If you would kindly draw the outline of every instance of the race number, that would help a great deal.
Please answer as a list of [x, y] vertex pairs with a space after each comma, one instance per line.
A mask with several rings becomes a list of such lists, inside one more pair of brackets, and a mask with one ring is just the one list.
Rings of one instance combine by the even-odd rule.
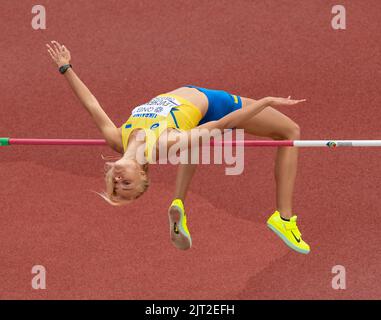
[[168, 115], [172, 108], [181, 105], [179, 101], [172, 97], [155, 97], [146, 104], [140, 105], [133, 109], [132, 114], [133, 117], [143, 117], [156, 118], [157, 116], [161, 116], [165, 117]]

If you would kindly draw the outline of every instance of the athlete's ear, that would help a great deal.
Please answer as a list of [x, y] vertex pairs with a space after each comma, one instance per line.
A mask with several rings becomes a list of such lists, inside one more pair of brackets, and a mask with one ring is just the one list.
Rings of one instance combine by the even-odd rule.
[[148, 170], [148, 163], [146, 163], [142, 165], [142, 170], [140, 170], [140, 174], [144, 176], [147, 176]]
[[113, 163], [111, 162], [106, 162], [104, 165], [104, 173], [106, 173], [113, 167]]

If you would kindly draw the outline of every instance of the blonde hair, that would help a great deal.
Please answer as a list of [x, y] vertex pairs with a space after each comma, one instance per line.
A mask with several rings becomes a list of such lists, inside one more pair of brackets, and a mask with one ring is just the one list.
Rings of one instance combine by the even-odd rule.
[[[121, 206], [127, 204], [140, 197], [144, 193], [145, 193], [149, 186], [149, 182], [147, 172], [148, 174], [148, 163], [144, 164], [142, 168], [143, 173], [142, 177], [142, 181], [141, 185], [139, 189], [139, 193], [134, 197], [129, 199], [125, 198], [121, 198], [115, 195], [114, 191], [114, 187], [113, 178], [111, 172], [111, 168], [107, 168], [107, 162], [104, 165], [104, 169], [106, 186], [106, 190], [100, 193], [95, 191], [93, 191], [104, 199], [105, 201], [114, 206]], [[122, 158], [121, 157], [111, 156], [104, 156], [101, 154], [102, 160], [107, 161], [113, 160], [116, 161]]]

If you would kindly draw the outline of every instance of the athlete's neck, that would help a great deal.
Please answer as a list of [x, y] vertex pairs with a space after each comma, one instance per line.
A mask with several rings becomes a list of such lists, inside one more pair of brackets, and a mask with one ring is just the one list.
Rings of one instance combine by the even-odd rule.
[[144, 150], [145, 140], [146, 139], [142, 139], [142, 134], [144, 134], [144, 130], [141, 130], [137, 129], [139, 130], [134, 130], [131, 134], [128, 140], [128, 143], [126, 151], [123, 156], [122, 158], [128, 160], [126, 159], [131, 159], [138, 160], [137, 157], [138, 157], [138, 153], [140, 150]]

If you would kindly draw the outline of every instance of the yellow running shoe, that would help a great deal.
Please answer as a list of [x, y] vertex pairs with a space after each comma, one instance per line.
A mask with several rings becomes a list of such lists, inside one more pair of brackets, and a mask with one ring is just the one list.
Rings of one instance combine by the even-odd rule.
[[168, 211], [170, 226], [170, 234], [171, 240], [175, 247], [182, 250], [186, 250], [192, 247], [192, 242], [191, 237], [187, 225], [187, 221], [184, 208], [183, 202], [179, 199], [175, 199], [172, 203]]
[[307, 254], [310, 252], [310, 248], [308, 244], [302, 240], [301, 236], [302, 236], [296, 224], [297, 216], [291, 216], [290, 221], [286, 221], [281, 218], [279, 211], [275, 211], [273, 215], [269, 218], [267, 222], [267, 226], [273, 231], [285, 242], [287, 246], [296, 251], [303, 254]]

